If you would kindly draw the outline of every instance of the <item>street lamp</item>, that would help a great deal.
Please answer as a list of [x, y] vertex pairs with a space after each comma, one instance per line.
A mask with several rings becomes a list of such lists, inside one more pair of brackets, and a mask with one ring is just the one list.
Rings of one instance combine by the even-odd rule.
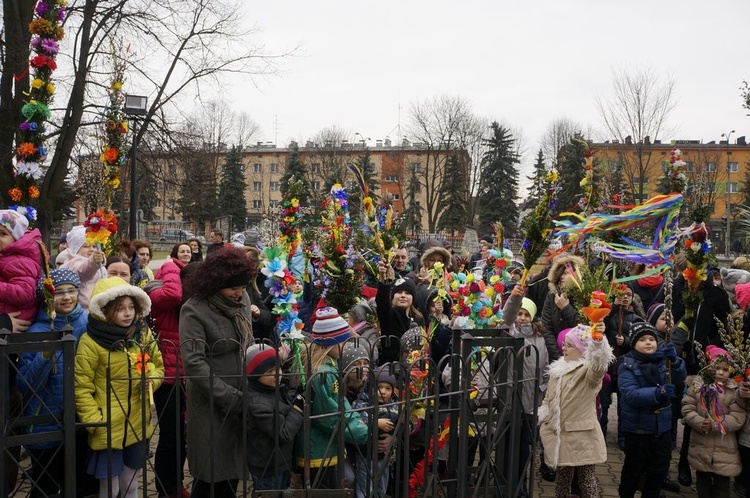
[[357, 132], [355, 132], [355, 139], [357, 135], [358, 136], [361, 137], [360, 143], [361, 142], [364, 149], [366, 146], [366, 142], [370, 140], [371, 140], [370, 137], [365, 138], [361, 133]]
[[729, 148], [730, 144], [729, 140], [732, 133], [735, 133], [735, 130], [732, 130], [728, 133], [722, 133], [721, 137], [726, 139], [727, 172], [726, 193], [726, 216], [727, 222], [726, 222], [725, 245], [725, 255], [728, 259], [731, 254], [730, 246], [731, 240], [731, 211], [730, 188], [730, 172], [731, 174], [729, 158], [731, 154]]
[[133, 139], [130, 169], [130, 196], [129, 219], [129, 236], [132, 241], [138, 238], [137, 225], [137, 179], [136, 170], [137, 133], [137, 116], [145, 116], [147, 113], [147, 96], [129, 95], [125, 94], [125, 104], [123, 110], [127, 115], [133, 118]]

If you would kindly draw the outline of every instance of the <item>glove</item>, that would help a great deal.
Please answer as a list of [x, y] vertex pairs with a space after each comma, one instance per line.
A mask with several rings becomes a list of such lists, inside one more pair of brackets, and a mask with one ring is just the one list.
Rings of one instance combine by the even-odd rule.
[[669, 359], [673, 362], [677, 360], [677, 356], [674, 344], [670, 343], [665, 346], [663, 352], [665, 356], [665, 357]]
[[300, 392], [298, 392], [292, 403], [293, 406], [299, 408], [300, 410], [304, 412], [305, 400], [304, 395]]
[[662, 387], [664, 387], [664, 391], [667, 396], [671, 399], [671, 398], [675, 398], [676, 393], [675, 386], [674, 384], [666, 384]]

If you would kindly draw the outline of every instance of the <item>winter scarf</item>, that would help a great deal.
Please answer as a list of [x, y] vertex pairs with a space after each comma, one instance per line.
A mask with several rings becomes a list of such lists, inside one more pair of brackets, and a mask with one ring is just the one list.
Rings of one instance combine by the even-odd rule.
[[664, 352], [658, 350], [651, 354], [647, 354], [641, 353], [635, 350], [632, 350], [626, 354], [631, 357], [639, 363], [640, 369], [647, 381], [653, 386], [660, 386], [662, 383], [660, 376], [660, 369], [661, 363], [664, 359]]
[[95, 316], [90, 316], [89, 319], [87, 332], [97, 345], [111, 351], [124, 349], [126, 343], [132, 335], [133, 327], [121, 327], [109, 324], [96, 318]]
[[653, 275], [651, 276], [644, 277], [637, 279], [637, 283], [644, 288], [652, 289], [662, 285], [663, 279], [663, 275]]
[[243, 311], [250, 312], [245, 306], [244, 302], [240, 301], [234, 301], [218, 293], [216, 293], [207, 299], [210, 304], [215, 307], [218, 311], [231, 320], [242, 341], [243, 349], [254, 339], [252, 324], [249, 318]]

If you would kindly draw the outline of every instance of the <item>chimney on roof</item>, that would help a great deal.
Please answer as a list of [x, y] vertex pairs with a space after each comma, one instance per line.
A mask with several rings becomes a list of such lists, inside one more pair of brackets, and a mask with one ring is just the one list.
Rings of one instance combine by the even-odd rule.
[[650, 145], [651, 141], [650, 140], [650, 136], [646, 136], [644, 139], [644, 144], [649, 145]]
[[391, 147], [391, 140], [387, 138], [387, 139], [384, 140], [384, 146], [387, 147]]
[[736, 144], [739, 145], [747, 145], [745, 136], [741, 136], [737, 138]]
[[632, 138], [629, 134], [625, 139], [625, 144], [628, 145], [632, 145]]
[[264, 146], [263, 145], [263, 143], [264, 142], [261, 141], [257, 142], [257, 146], [260, 147]]

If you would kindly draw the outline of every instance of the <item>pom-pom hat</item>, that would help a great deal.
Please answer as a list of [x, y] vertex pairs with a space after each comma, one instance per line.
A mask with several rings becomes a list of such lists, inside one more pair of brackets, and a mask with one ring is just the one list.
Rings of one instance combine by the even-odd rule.
[[246, 356], [246, 373], [249, 375], [262, 375], [268, 372], [272, 369], [276, 367], [276, 362], [277, 350], [268, 344], [254, 344], [247, 349]]
[[743, 284], [739, 284], [735, 286], [735, 290], [736, 300], [739, 308], [745, 310], [750, 303], [750, 283], [745, 283]]
[[315, 313], [315, 321], [313, 326], [311, 335], [313, 343], [320, 346], [328, 347], [341, 344], [351, 337], [351, 326], [341, 317], [336, 309], [331, 307], [326, 307], [317, 310]]
[[15, 210], [0, 210], [0, 225], [6, 228], [16, 242], [22, 237], [28, 228], [28, 218]]
[[656, 303], [651, 305], [648, 311], [647, 316], [647, 320], [649, 324], [655, 327], [660, 317], [665, 309], [665, 305], [662, 303]]

